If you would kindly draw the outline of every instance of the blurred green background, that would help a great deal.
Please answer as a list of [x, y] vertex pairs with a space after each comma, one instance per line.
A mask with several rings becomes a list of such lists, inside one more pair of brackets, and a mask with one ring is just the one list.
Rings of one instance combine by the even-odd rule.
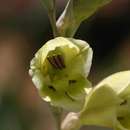
[[[1, 0], [0, 3], [0, 130], [55, 130], [54, 125], [54, 121], [49, 110], [47, 103], [43, 102], [39, 96], [37, 91], [33, 84], [32, 85], [31, 79], [28, 74], [29, 65], [31, 60], [35, 53], [45, 42], [53, 37], [52, 32], [48, 18], [46, 13], [44, 9], [41, 5], [39, 0]], [[75, 37], [85, 40], [91, 45], [94, 51], [93, 63], [89, 78], [93, 83], [94, 86], [97, 83], [102, 79], [107, 76], [117, 71], [126, 70], [130, 69], [130, 4], [130, 0], [113, 0], [112, 2], [101, 9], [81, 25]], [[57, 18], [63, 10], [63, 9], [67, 0], [57, 0]], [[90, 126], [88, 127], [83, 127], [82, 130], [106, 130], [108, 129], [97, 127]]]

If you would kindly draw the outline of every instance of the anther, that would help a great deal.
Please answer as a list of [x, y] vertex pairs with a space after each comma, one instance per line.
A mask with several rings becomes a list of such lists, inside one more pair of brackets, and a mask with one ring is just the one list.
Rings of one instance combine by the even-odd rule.
[[57, 66], [55, 62], [54, 62], [52, 57], [47, 57], [47, 59], [52, 66], [57, 69]]
[[53, 55], [55, 56], [47, 57], [47, 59], [52, 66], [56, 69], [61, 69], [65, 68], [64, 60], [62, 56], [60, 55]]
[[63, 68], [65, 68], [65, 65], [63, 57], [61, 55], [57, 55], [57, 59], [59, 60], [60, 64], [62, 67]]

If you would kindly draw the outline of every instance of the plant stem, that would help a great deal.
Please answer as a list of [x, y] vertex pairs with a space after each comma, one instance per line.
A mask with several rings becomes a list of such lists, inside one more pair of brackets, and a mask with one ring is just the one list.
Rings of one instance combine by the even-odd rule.
[[52, 113], [55, 119], [56, 125], [57, 130], [61, 130], [61, 121], [62, 113], [62, 109], [57, 107], [50, 106]]
[[58, 36], [58, 33], [56, 25], [56, 8], [54, 4], [54, 8], [48, 12], [48, 14], [51, 25], [53, 32], [53, 36], [56, 37]]

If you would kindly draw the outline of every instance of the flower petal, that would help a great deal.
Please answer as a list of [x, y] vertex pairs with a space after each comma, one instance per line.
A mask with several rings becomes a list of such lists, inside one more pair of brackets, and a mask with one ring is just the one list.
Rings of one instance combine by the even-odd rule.
[[112, 75], [108, 77], [102, 81], [97, 85], [97, 87], [105, 84], [110, 86], [116, 93], [122, 97], [123, 96], [125, 96], [130, 95], [130, 71], [121, 71], [123, 72], [119, 72]]
[[84, 108], [83, 109], [80, 114], [80, 119], [82, 123], [82, 124], [89, 125], [96, 125], [101, 126], [112, 127], [114, 124], [116, 120], [116, 107], [119, 101], [119, 100], [116, 95], [116, 94], [109, 86], [105, 85], [104, 86], [96, 87], [92, 90], [88, 96], [87, 96]]

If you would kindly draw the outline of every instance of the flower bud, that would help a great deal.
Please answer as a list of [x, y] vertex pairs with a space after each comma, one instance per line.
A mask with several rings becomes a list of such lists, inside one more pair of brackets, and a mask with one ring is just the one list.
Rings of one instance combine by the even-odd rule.
[[32, 59], [30, 67], [30, 75], [32, 76], [32, 80], [38, 89], [40, 94], [43, 99], [51, 103], [52, 105], [64, 108], [67, 110], [71, 111], [77, 111], [81, 109], [84, 103], [85, 96], [86, 94], [85, 89], [86, 87], [90, 87], [90, 83], [87, 79], [88, 74], [90, 70], [92, 58], [92, 50], [87, 43], [81, 40], [69, 39], [71, 38], [68, 38], [58, 37], [54, 39], [49, 41], [36, 53], [34, 58]]
[[80, 22], [84, 20], [89, 17], [97, 11], [95, 10], [99, 10], [98, 9], [112, 1], [113, 0], [90, 0], [92, 1], [88, 0], [70, 0], [73, 1], [73, 9], [76, 21], [79, 21]]
[[81, 23], [92, 15], [100, 8], [112, 1], [113, 0], [68, 0], [68, 1], [67, 5], [65, 9], [59, 18], [57, 22], [57, 27], [60, 35], [65, 36], [73, 37]]

